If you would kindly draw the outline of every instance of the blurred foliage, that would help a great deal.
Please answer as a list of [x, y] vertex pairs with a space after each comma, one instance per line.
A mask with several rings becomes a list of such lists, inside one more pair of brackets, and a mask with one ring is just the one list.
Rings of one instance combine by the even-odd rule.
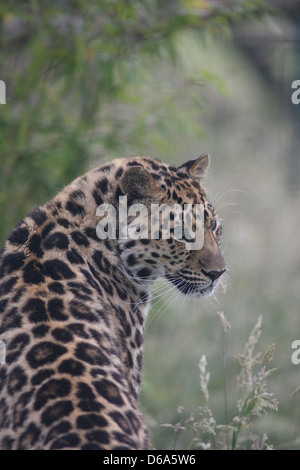
[[[47, 200], [65, 184], [86, 170], [92, 163], [146, 150], [145, 142], [155, 141], [157, 148], [167, 152], [168, 144], [174, 133], [180, 132], [183, 139], [191, 133], [201, 136], [201, 131], [195, 123], [195, 112], [203, 107], [203, 84], [212, 84], [224, 93], [223, 81], [206, 70], [200, 71], [197, 77], [183, 77], [180, 73], [178, 38], [182, 32], [191, 31], [204, 42], [208, 34], [220, 38], [230, 38], [231, 25], [245, 18], [257, 18], [271, 9], [261, 1], [234, 0], [225, 2], [198, 0], [132, 0], [124, 2], [117, 0], [100, 0], [87, 3], [82, 0], [27, 1], [11, 0], [0, 4], [0, 78], [6, 82], [8, 103], [0, 109], [0, 204], [1, 208], [0, 241], [3, 242], [11, 228], [34, 206]], [[162, 65], [171, 67], [175, 76], [167, 81], [156, 71]], [[160, 94], [167, 89], [163, 101]]]

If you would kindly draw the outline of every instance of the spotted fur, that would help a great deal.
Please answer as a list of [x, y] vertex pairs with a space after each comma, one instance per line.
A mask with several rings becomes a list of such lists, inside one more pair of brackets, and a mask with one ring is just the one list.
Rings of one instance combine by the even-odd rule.
[[[184, 294], [196, 296], [210, 295], [226, 267], [219, 248], [221, 227], [200, 183], [209, 162], [208, 154], [176, 168], [146, 157], [137, 157], [117, 160], [99, 167], [78, 178], [44, 206], [36, 208], [13, 230], [0, 254], [0, 339], [6, 344], [6, 364], [0, 365], [0, 449], [150, 449], [148, 433], [138, 404], [138, 395], [141, 382], [143, 334], [149, 305], [149, 290], [154, 279], [161, 275], [166, 277]], [[129, 205], [133, 202], [179, 204], [193, 202], [205, 204], [205, 245], [198, 251], [187, 252], [183, 243], [174, 239], [140, 240], [101, 240], [96, 236], [97, 207], [103, 203], [118, 204], [119, 195], [127, 195]]]

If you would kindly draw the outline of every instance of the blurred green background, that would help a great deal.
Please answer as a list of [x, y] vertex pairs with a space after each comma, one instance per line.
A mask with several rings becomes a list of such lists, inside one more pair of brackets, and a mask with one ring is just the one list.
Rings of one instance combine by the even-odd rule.
[[[300, 384], [300, 367], [291, 363], [292, 342], [300, 338], [299, 303], [300, 299], [299, 196], [300, 160], [299, 155], [300, 107], [291, 103], [291, 83], [300, 78], [300, 5], [298, 1], [192, 0], [97, 0], [87, 3], [82, 0], [22, 1], [2, 1], [0, 7], [0, 79], [6, 83], [6, 104], [0, 104], [0, 239], [2, 245], [14, 225], [34, 207], [52, 198], [65, 184], [94, 166], [119, 157], [141, 154], [151, 156], [176, 165], [209, 151], [212, 161], [205, 187], [223, 222], [224, 237], [223, 248], [229, 267], [229, 285], [226, 293], [218, 292], [215, 298], [197, 302], [165, 295], [153, 300], [145, 338], [144, 381], [141, 398], [154, 446], [159, 449], [173, 448], [174, 432], [160, 426], [163, 422], [176, 423], [178, 404], [189, 412], [204, 403], [200, 393], [198, 363], [201, 355], [206, 354], [210, 376], [210, 406], [220, 423], [225, 421], [224, 386], [220, 323], [215, 313], [223, 310], [232, 327], [226, 338], [226, 376], [229, 417], [235, 415], [237, 362], [233, 357], [241, 352], [251, 330], [259, 316], [263, 315], [263, 331], [259, 342], [262, 351], [275, 341], [276, 349], [272, 366], [277, 369], [272, 376], [269, 387], [279, 401], [279, 412], [271, 412], [257, 423], [257, 431], [267, 434], [275, 448], [300, 449], [300, 395], [290, 396]], [[178, 449], [188, 445], [184, 438], [176, 443]]]

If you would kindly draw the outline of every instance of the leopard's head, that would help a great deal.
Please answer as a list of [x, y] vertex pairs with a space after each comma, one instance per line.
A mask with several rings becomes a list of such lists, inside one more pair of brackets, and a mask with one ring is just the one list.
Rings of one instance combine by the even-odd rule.
[[141, 157], [136, 166], [134, 163], [124, 172], [119, 184], [122, 195], [127, 196], [129, 223], [127, 227], [128, 238], [119, 239], [119, 246], [122, 262], [128, 275], [138, 282], [151, 282], [158, 276], [164, 276], [179, 290], [189, 296], [198, 297], [210, 295], [218, 284], [222, 275], [226, 270], [226, 265], [220, 249], [222, 230], [221, 224], [217, 217], [214, 209], [207, 199], [200, 182], [205, 175], [209, 165], [210, 158], [207, 153], [198, 158], [190, 161], [177, 168], [160, 163], [154, 164]]

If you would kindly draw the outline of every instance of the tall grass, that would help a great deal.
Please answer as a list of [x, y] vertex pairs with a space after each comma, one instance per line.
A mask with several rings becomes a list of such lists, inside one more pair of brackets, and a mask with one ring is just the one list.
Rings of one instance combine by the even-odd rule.
[[[177, 413], [179, 420], [174, 424], [164, 423], [161, 427], [172, 428], [174, 433], [174, 448], [180, 447], [180, 438], [183, 433], [190, 433], [189, 448], [201, 450], [234, 450], [238, 449], [265, 450], [273, 449], [266, 433], [259, 435], [252, 430], [255, 421], [270, 411], [278, 411], [278, 402], [273, 393], [268, 390], [268, 379], [275, 369], [268, 368], [268, 364], [272, 360], [275, 344], [271, 345], [264, 353], [256, 351], [257, 343], [262, 331], [262, 317], [260, 316], [251, 332], [242, 352], [236, 358], [241, 368], [236, 378], [236, 414], [228, 420], [227, 388], [226, 381], [226, 350], [222, 348], [222, 358], [224, 365], [224, 409], [225, 422], [219, 423], [209, 405], [210, 398], [209, 387], [210, 374], [207, 369], [207, 358], [203, 354], [199, 362], [200, 380], [200, 393], [203, 403], [194, 411], [188, 413], [182, 405], [178, 406]], [[222, 324], [222, 338], [230, 328], [230, 324], [221, 311], [218, 315]]]

